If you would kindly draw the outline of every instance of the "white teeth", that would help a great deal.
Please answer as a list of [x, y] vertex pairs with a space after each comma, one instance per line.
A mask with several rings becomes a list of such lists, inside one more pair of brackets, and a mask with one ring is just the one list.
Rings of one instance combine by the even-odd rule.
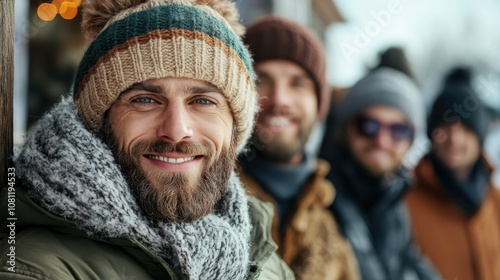
[[271, 117], [269, 120], [269, 124], [272, 126], [284, 126], [289, 124], [290, 122], [287, 118], [283, 117]]
[[195, 157], [193, 156], [194, 157], [176, 158], [170, 158], [161, 156], [149, 155], [150, 158], [161, 161], [169, 163], [177, 164], [182, 163], [189, 161], [194, 160]]

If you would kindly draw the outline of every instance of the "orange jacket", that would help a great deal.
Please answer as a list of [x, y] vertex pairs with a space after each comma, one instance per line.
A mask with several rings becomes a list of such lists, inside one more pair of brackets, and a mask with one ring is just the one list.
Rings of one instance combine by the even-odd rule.
[[304, 187], [296, 203], [296, 207], [287, 223], [283, 240], [279, 235], [279, 218], [276, 210], [277, 206], [275, 200], [259, 186], [257, 182], [242, 170], [240, 170], [240, 177], [249, 194], [274, 205], [275, 212], [272, 229], [272, 237], [279, 247], [278, 251], [283, 259], [293, 270], [297, 279], [334, 280], [349, 280], [360, 279], [357, 263], [353, 252], [349, 244], [339, 231], [335, 219], [327, 208], [333, 201], [335, 194], [335, 190], [331, 182], [325, 179], [330, 167], [326, 161], [318, 160], [316, 170]]
[[423, 252], [429, 257], [445, 280], [500, 280], [500, 190], [492, 186], [488, 189], [485, 200], [477, 212], [471, 218], [458, 208], [446, 194], [437, 178], [431, 162], [428, 158], [424, 158], [418, 165], [415, 170], [416, 181], [414, 187], [410, 190], [406, 199], [411, 216], [416, 241], [421, 247]]

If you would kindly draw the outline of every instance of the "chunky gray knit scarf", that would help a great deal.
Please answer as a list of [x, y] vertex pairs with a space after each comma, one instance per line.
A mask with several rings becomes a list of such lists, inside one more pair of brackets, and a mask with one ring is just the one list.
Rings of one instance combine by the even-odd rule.
[[111, 152], [103, 142], [85, 128], [79, 119], [71, 97], [61, 101], [50, 113], [46, 115], [32, 131], [24, 146], [17, 151], [14, 159], [16, 169], [26, 185], [28, 195], [37, 203], [52, 213], [73, 222], [90, 236], [105, 238], [131, 237], [139, 241], [173, 266], [182, 279], [244, 279], [247, 274], [249, 259], [249, 239], [251, 227], [246, 196], [241, 186], [239, 178], [233, 173], [230, 179], [227, 191], [212, 213], [197, 221], [186, 223], [152, 223], [140, 213], [139, 207], [117, 165]]

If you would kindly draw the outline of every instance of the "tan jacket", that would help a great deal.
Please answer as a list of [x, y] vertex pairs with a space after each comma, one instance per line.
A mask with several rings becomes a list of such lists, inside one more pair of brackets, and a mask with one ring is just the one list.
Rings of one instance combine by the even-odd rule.
[[500, 190], [490, 185], [485, 199], [479, 210], [471, 218], [459, 209], [445, 193], [436, 175], [431, 162], [428, 158], [424, 158], [415, 169], [416, 181], [414, 188], [408, 193], [407, 202], [411, 216], [416, 240], [445, 280], [500, 280]]
[[273, 240], [279, 245], [278, 251], [282, 258], [293, 270], [297, 279], [310, 279], [347, 280], [360, 279], [355, 256], [349, 244], [339, 232], [335, 219], [327, 208], [333, 201], [336, 192], [331, 182], [325, 179], [330, 167], [326, 161], [318, 160], [316, 170], [303, 189], [296, 203], [296, 207], [287, 224], [283, 240], [279, 234], [279, 218], [276, 210], [277, 205], [274, 199], [267, 193], [247, 174], [240, 169], [241, 180], [250, 194], [264, 201], [271, 202], [275, 207], [272, 231]]

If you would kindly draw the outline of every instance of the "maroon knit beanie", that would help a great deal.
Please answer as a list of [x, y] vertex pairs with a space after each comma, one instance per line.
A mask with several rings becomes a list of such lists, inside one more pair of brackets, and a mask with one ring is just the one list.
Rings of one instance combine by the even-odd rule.
[[293, 62], [305, 69], [314, 81], [318, 98], [318, 110], [320, 119], [324, 119], [329, 108], [330, 102], [330, 97], [326, 82], [326, 64], [324, 52], [322, 44], [319, 39], [309, 30], [289, 20], [275, 16], [267, 16], [256, 21], [247, 27], [246, 33], [243, 39], [253, 55], [254, 65], [267, 60], [281, 59]]

